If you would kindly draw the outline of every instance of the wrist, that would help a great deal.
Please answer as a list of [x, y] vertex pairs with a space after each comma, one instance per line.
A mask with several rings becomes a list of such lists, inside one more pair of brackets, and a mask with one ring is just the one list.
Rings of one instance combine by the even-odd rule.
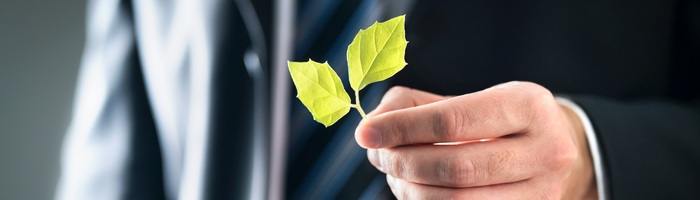
[[562, 199], [598, 199], [598, 195], [597, 190], [591, 155], [584, 127], [581, 120], [575, 112], [566, 106], [562, 105], [559, 105], [571, 128], [572, 137], [577, 148], [578, 156], [575, 162], [573, 163], [571, 171], [564, 183]]

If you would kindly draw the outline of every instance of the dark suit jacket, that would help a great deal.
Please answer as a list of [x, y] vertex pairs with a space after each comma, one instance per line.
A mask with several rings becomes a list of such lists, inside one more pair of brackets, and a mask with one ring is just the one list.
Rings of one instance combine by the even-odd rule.
[[589, 117], [599, 139], [608, 182], [607, 188], [611, 199], [700, 199], [700, 125], [700, 113], [696, 106], [700, 91], [700, 1], [593, 1], [421, 1], [407, 19], [407, 39], [409, 43], [406, 55], [408, 66], [394, 78], [394, 83], [440, 94], [456, 95], [476, 91], [503, 82], [514, 80], [532, 81], [550, 89], [553, 93], [571, 95], [573, 100], [583, 108]]

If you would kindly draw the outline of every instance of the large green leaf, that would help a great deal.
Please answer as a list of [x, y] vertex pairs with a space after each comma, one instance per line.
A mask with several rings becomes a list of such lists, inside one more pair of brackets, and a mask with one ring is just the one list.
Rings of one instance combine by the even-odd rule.
[[395, 74], [402, 69], [406, 64], [404, 57], [407, 44], [404, 28], [405, 14], [394, 18], [382, 23], [376, 23], [365, 30], [360, 30], [348, 48], [347, 55], [349, 71], [349, 77], [351, 86], [355, 91], [359, 91], [369, 84], [387, 79]]
[[312, 114], [315, 120], [323, 124], [327, 127], [332, 125], [349, 112], [351, 101], [349, 96], [344, 89], [339, 77], [331, 67], [327, 63], [320, 63], [310, 60], [307, 62], [288, 62], [288, 66], [294, 83], [298, 93], [297, 97], [309, 110]]

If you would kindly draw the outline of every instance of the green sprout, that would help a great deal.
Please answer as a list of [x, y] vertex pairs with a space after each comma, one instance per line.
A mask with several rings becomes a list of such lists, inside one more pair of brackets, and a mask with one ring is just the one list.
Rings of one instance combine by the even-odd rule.
[[382, 81], [394, 75], [406, 66], [404, 58], [407, 43], [404, 30], [405, 14], [381, 23], [376, 22], [365, 30], [360, 30], [348, 47], [347, 54], [349, 80], [351, 87], [355, 93], [355, 104], [352, 103], [338, 76], [328, 63], [319, 63], [310, 59], [306, 62], [294, 62], [288, 61], [289, 70], [298, 93], [297, 96], [313, 115], [314, 119], [327, 127], [332, 125], [349, 112], [350, 108], [356, 108], [363, 118], [368, 119], [360, 104], [359, 91], [372, 83]]

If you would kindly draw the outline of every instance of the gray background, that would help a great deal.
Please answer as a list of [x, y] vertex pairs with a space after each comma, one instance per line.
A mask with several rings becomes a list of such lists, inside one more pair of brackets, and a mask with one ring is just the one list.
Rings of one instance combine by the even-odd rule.
[[60, 169], [59, 164], [61, 144], [70, 119], [78, 69], [84, 42], [85, 10], [86, 4], [85, 0], [42, 1], [38, 0], [0, 0], [0, 199], [53, 199]]

